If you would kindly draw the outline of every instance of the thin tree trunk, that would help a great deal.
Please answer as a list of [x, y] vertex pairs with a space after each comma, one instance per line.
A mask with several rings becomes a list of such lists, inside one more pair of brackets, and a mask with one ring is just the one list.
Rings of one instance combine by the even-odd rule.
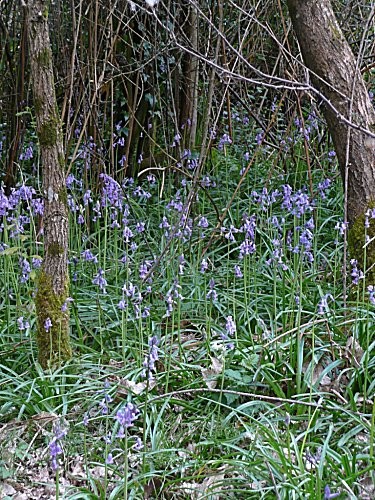
[[67, 310], [67, 302], [69, 291], [69, 284], [67, 260], [68, 246], [68, 220], [67, 197], [65, 181], [65, 165], [61, 124], [58, 112], [54, 84], [52, 58], [48, 26], [48, 0], [28, 0], [28, 31], [31, 73], [36, 121], [42, 167], [44, 199], [44, 213], [43, 217], [44, 233], [44, 258], [38, 281], [38, 287], [36, 296], [38, 359], [43, 368], [54, 367], [69, 359], [72, 355], [69, 338], [69, 318]]
[[[375, 133], [375, 113], [364, 82], [352, 51], [342, 32], [334, 14], [330, 0], [288, 0], [288, 5], [294, 29], [296, 33], [305, 63], [311, 72], [311, 77], [314, 84], [335, 108], [325, 104], [323, 110], [334, 144], [346, 192], [347, 209], [347, 219], [349, 223], [349, 252], [363, 267], [365, 260], [367, 269], [375, 262], [375, 248], [368, 245], [366, 252], [366, 261], [364, 257], [363, 246], [365, 242], [365, 214], [368, 208], [375, 208], [375, 139], [364, 130]], [[375, 236], [375, 221], [370, 222], [370, 226], [367, 230], [367, 236]], [[349, 127], [342, 117], [360, 127]]]

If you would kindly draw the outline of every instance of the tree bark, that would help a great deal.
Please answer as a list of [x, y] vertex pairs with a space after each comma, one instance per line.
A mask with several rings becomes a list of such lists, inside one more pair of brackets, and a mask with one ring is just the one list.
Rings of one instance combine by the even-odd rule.
[[[305, 64], [311, 72], [312, 81], [334, 108], [325, 103], [323, 110], [335, 148], [346, 193], [347, 205], [347, 217], [349, 224], [349, 253], [364, 265], [363, 246], [365, 242], [365, 214], [368, 209], [375, 207], [375, 139], [365, 131], [375, 132], [375, 112], [352, 50], [345, 38], [335, 17], [330, 0], [288, 0], [288, 6], [294, 29], [298, 39]], [[367, 268], [375, 262], [375, 249], [367, 246]], [[374, 221], [366, 232], [371, 237], [375, 235]], [[349, 126], [342, 117], [358, 126], [358, 128]]]
[[69, 336], [69, 317], [67, 309], [69, 286], [67, 255], [68, 251], [68, 214], [65, 178], [65, 162], [61, 124], [58, 112], [55, 92], [52, 61], [52, 56], [48, 25], [48, 0], [28, 0], [28, 31], [31, 77], [38, 138], [39, 142], [43, 181], [44, 203], [43, 225], [44, 229], [44, 258], [38, 281], [36, 297], [37, 329], [38, 359], [43, 368], [54, 368], [70, 358], [72, 354]]

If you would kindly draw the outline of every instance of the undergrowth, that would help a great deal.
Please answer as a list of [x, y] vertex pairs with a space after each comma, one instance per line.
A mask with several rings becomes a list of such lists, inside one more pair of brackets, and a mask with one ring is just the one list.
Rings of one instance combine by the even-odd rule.
[[[313, 135], [314, 123], [311, 118], [308, 132], [297, 123], [289, 141], [279, 138], [284, 161], [279, 161], [280, 151], [263, 144], [259, 134], [245, 151], [240, 131], [234, 141], [226, 134], [216, 141], [198, 186], [192, 186], [191, 174], [196, 166], [193, 154], [183, 152], [180, 171], [146, 172], [140, 182], [101, 175], [95, 187], [86, 180], [87, 156], [67, 178], [70, 213], [70, 317], [73, 360], [53, 372], [43, 371], [36, 362], [34, 295], [43, 249], [39, 220], [42, 212], [41, 187], [26, 177], [9, 196], [0, 191], [1, 238], [0, 393], [0, 471], [3, 484], [45, 489], [57, 497], [74, 499], [211, 498], [370, 498], [374, 479], [375, 388], [374, 375], [374, 292], [353, 260], [343, 269], [342, 193], [333, 154], [322, 150], [316, 167], [310, 172], [301, 151], [307, 133]], [[38, 168], [36, 150], [26, 158]], [[244, 179], [232, 204], [228, 204], [243, 175]], [[343, 280], [347, 272], [347, 296], [343, 297]], [[246, 173], [249, 158], [256, 154], [256, 160]], [[197, 188], [188, 206], [187, 201], [192, 188]]]

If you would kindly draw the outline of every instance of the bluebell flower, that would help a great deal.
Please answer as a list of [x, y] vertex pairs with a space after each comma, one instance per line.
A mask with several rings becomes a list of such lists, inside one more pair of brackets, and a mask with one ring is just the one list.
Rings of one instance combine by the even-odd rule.
[[97, 274], [92, 281], [93, 284], [98, 286], [102, 292], [103, 293], [105, 294], [106, 292], [107, 281], [104, 276], [104, 270], [100, 268], [99, 268]]
[[49, 445], [51, 461], [53, 470], [58, 470], [58, 456], [63, 453], [62, 446], [62, 441], [67, 434], [68, 430], [66, 426], [62, 426], [58, 421], [53, 424], [53, 437]]
[[144, 377], [148, 376], [148, 379], [151, 380], [154, 378], [152, 372], [156, 371], [155, 362], [159, 359], [158, 354], [158, 346], [159, 342], [158, 337], [154, 336], [150, 338], [148, 345], [149, 345], [149, 353], [145, 357], [143, 364], [144, 368], [142, 372], [142, 376]]
[[203, 273], [208, 269], [208, 262], [207, 260], [203, 258], [201, 262], [200, 272]]
[[82, 252], [81, 251], [81, 255], [86, 262], [90, 262], [97, 263], [98, 261], [97, 257], [88, 249], [87, 249]]
[[330, 500], [334, 498], [337, 498], [340, 494], [339, 492], [333, 493], [331, 491], [329, 485], [326, 485], [324, 489], [324, 500]]
[[48, 333], [52, 326], [52, 322], [50, 318], [49, 317], [45, 320], [44, 325], [45, 331]]
[[215, 282], [213, 278], [211, 278], [209, 282], [209, 290], [206, 296], [207, 301], [208, 300], [212, 300], [213, 302], [217, 301], [218, 295], [217, 296], [217, 292], [215, 289]]
[[352, 267], [351, 273], [352, 281], [353, 284], [356, 285], [359, 283], [359, 280], [364, 278], [364, 275], [362, 271], [357, 267], [358, 263], [356, 259], [352, 259], [351, 258], [350, 263]]
[[331, 294], [327, 294], [322, 297], [318, 304], [318, 314], [322, 315], [329, 311], [328, 300], [329, 299], [334, 300], [332, 295]]
[[369, 293], [369, 299], [371, 303], [371, 304], [375, 305], [375, 287], [373, 285], [369, 285], [367, 289]]
[[243, 274], [239, 265], [235, 265], [234, 268], [234, 274], [236, 278], [242, 278], [243, 276]]
[[19, 264], [21, 271], [20, 283], [26, 283], [29, 279], [31, 271], [31, 267], [30, 264], [26, 258], [20, 258], [19, 260]]
[[125, 437], [125, 430], [133, 425], [134, 420], [138, 418], [140, 412], [132, 403], [128, 402], [124, 407], [119, 410], [116, 415], [116, 419], [120, 425], [120, 428], [117, 436], [121, 438]]
[[136, 438], [136, 442], [132, 447], [133, 449], [138, 451], [142, 449], [143, 449], [144, 446], [142, 441], [140, 437], [138, 437]]
[[236, 332], [236, 326], [232, 316], [227, 316], [226, 321], [226, 331], [228, 335], [229, 336], [233, 336]]
[[22, 316], [17, 319], [17, 321], [18, 327], [20, 331], [22, 331], [27, 330], [30, 326], [28, 321], [23, 319], [25, 318]]
[[207, 218], [203, 216], [201, 216], [199, 220], [197, 226], [203, 228], [207, 228], [209, 225]]

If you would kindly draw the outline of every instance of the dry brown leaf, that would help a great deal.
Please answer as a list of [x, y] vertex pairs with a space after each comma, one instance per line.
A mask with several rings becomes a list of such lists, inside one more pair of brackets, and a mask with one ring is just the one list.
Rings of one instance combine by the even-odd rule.
[[206, 384], [209, 389], [213, 389], [216, 388], [217, 384], [218, 374], [222, 373], [223, 367], [223, 363], [217, 358], [212, 356], [211, 361], [211, 367], [206, 369], [205, 368], [201, 368], [202, 377]]
[[145, 391], [148, 386], [148, 390], [152, 390], [156, 385], [156, 380], [154, 379], [137, 383], [133, 381], [127, 379], [123, 379], [120, 381], [120, 385], [134, 394], [138, 395]]

